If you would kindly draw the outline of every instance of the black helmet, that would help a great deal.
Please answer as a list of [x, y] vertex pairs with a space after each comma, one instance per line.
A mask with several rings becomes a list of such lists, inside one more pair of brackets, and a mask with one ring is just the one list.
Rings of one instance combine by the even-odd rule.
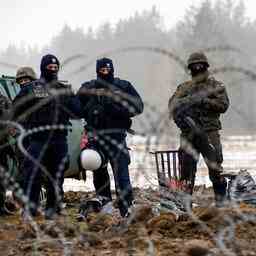
[[187, 64], [188, 69], [190, 69], [190, 67], [192, 64], [201, 63], [207, 64], [206, 65], [208, 68], [209, 66], [208, 60], [206, 56], [203, 52], [195, 52], [190, 55], [188, 59]]

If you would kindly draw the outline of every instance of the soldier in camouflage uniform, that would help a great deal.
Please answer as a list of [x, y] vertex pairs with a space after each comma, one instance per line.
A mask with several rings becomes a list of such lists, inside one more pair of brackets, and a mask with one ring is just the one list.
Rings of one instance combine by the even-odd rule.
[[[13, 105], [13, 112], [14, 110], [13, 117], [13, 121], [18, 122], [24, 129], [28, 128], [26, 126], [26, 116], [24, 112], [24, 104], [25, 106], [27, 102], [26, 98], [21, 99], [20, 94], [20, 92], [14, 99], [12, 103]], [[16, 83], [20, 85], [21, 92], [23, 90], [25, 86], [29, 85], [29, 84], [37, 79], [36, 74], [32, 68], [30, 67], [21, 67], [17, 70], [16, 75]], [[13, 133], [15, 136], [17, 131]]]
[[[14, 112], [13, 115], [13, 121], [17, 122], [18, 123], [25, 129], [27, 128], [26, 125], [27, 124], [26, 120], [26, 116], [24, 116], [24, 113], [23, 108], [26, 103], [26, 98], [21, 98], [19, 94], [14, 98], [14, 99], [12, 103]], [[25, 66], [19, 68], [16, 73], [16, 83], [19, 84], [21, 89], [28, 85], [37, 79], [35, 71], [30, 67]], [[16, 181], [19, 185], [21, 189], [21, 187], [23, 182], [22, 165], [25, 158], [24, 155], [18, 147], [17, 143], [15, 149], [15, 153], [18, 165], [18, 171], [16, 174]], [[16, 127], [11, 127], [11, 133], [13, 137], [18, 137], [19, 131]], [[29, 143], [28, 139], [24, 139], [22, 142], [24, 148], [27, 149], [29, 145]], [[19, 198], [22, 195], [14, 193], [14, 195], [17, 201], [20, 201]]]
[[[10, 148], [8, 144], [8, 127], [4, 123], [0, 123], [0, 216], [7, 215], [11, 214], [5, 206], [5, 202], [6, 184], [7, 184], [6, 177], [6, 173], [8, 170], [8, 155], [11, 155]], [[1, 122], [5, 121], [9, 119], [10, 109], [10, 105], [11, 107], [10, 101], [4, 96], [0, 94], [0, 120]]]
[[199, 154], [201, 153], [207, 165], [209, 172], [209, 176], [213, 186], [217, 206], [222, 206], [226, 198], [226, 181], [221, 175], [223, 158], [222, 153], [222, 149], [219, 132], [221, 128], [220, 115], [226, 112], [229, 106], [229, 101], [226, 90], [222, 83], [210, 76], [208, 71], [209, 65], [207, 57], [201, 52], [191, 54], [188, 60], [188, 68], [191, 72], [192, 80], [179, 85], [172, 97], [170, 98], [168, 107], [169, 109], [170, 118], [173, 118], [176, 124], [181, 130], [180, 158], [181, 166], [181, 180], [188, 181], [188, 190], [192, 195], [195, 180], [195, 176], [197, 169], [197, 165]]

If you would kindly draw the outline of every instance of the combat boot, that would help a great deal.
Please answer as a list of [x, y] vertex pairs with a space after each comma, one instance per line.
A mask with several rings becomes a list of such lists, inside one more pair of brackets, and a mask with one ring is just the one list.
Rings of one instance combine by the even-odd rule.
[[224, 186], [222, 189], [217, 189], [219, 190], [214, 189], [215, 199], [215, 206], [219, 208], [221, 208], [227, 206], [228, 200], [227, 194], [226, 191], [226, 187], [224, 190]]
[[5, 205], [5, 191], [1, 191], [0, 194], [0, 216], [5, 216], [12, 215], [11, 211], [8, 210]]
[[8, 210], [5, 206], [1, 206], [0, 209], [0, 216], [7, 216], [14, 215], [14, 213]]
[[226, 195], [222, 195], [218, 194], [216, 195], [215, 193], [215, 206], [218, 208], [226, 207], [228, 202], [227, 197]]

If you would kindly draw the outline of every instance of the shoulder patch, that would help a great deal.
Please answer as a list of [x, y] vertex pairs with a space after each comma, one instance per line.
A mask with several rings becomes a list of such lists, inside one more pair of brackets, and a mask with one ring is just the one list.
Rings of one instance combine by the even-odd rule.
[[38, 80], [37, 80], [33, 82], [32, 87], [32, 91], [35, 97], [38, 98], [45, 98], [49, 96], [49, 93], [46, 88], [44, 83], [42, 81]]

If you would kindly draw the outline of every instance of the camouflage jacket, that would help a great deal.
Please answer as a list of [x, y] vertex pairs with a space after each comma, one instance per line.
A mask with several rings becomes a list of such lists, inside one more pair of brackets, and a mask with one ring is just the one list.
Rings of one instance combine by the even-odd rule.
[[194, 120], [197, 125], [207, 132], [212, 131], [221, 130], [220, 114], [225, 113], [229, 106], [229, 101], [226, 90], [222, 83], [209, 76], [209, 72], [207, 72], [199, 76], [178, 86], [175, 92], [170, 99], [168, 104], [169, 112], [169, 116], [171, 120], [173, 118], [176, 124], [181, 130], [183, 132], [189, 132], [189, 128], [184, 122], [184, 117], [189, 116]]

